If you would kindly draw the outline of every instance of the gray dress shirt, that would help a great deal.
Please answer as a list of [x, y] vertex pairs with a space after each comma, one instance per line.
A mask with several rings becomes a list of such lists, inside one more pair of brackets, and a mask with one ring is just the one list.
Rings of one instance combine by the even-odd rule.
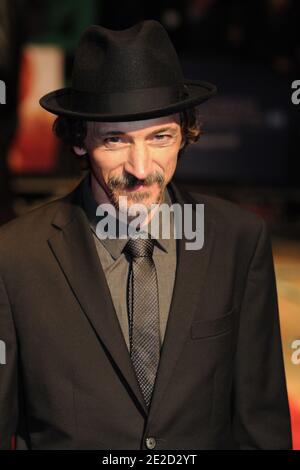
[[[129, 351], [129, 330], [127, 304], [127, 285], [130, 262], [122, 251], [129, 239], [123, 238], [107, 238], [99, 237], [99, 226], [96, 225], [102, 218], [96, 215], [96, 210], [98, 205], [93, 196], [90, 184], [90, 173], [87, 173], [82, 183], [81, 202], [82, 206], [87, 216], [93, 235], [97, 251], [106, 279], [111, 295], [112, 301]], [[161, 231], [161, 224], [159, 224], [159, 232], [155, 238], [155, 242], [153, 254], [153, 259], [157, 273], [159, 292], [160, 333], [161, 343], [163, 343], [173, 291], [175, 279], [177, 258], [176, 253], [176, 241], [174, 234], [173, 222], [174, 218], [172, 211], [170, 211], [171, 216], [170, 221], [170, 238], [163, 238]], [[163, 202], [170, 205], [174, 202], [167, 188], [164, 193]], [[149, 224], [145, 230], [149, 229]]]

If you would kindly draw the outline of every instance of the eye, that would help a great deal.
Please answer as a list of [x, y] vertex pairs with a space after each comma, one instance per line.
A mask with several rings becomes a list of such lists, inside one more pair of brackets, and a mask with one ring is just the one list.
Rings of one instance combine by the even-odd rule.
[[154, 137], [161, 141], [162, 140], [166, 140], [171, 137], [169, 134], [155, 134], [155, 136]]
[[109, 136], [105, 138], [104, 137], [103, 143], [106, 148], [111, 149], [118, 149], [123, 147], [126, 145], [127, 141], [125, 137], [120, 135], [121, 136], [115, 135], [117, 136], [112, 135], [114, 136]]
[[121, 138], [118, 136], [111, 136], [109, 137], [104, 139], [104, 142], [107, 143], [117, 143], [121, 141]]

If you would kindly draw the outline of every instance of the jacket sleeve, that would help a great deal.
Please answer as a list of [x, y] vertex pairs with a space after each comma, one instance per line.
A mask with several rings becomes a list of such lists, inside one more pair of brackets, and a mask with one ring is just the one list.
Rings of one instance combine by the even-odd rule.
[[18, 401], [17, 347], [16, 337], [9, 300], [7, 294], [3, 281], [0, 276], [0, 348], [1, 352], [0, 357], [0, 450], [8, 450], [12, 448], [13, 437], [16, 433], [18, 417]]
[[233, 425], [234, 439], [240, 449], [292, 449], [289, 409], [282, 349], [276, 285], [271, 242], [265, 221], [262, 219], [262, 225], [249, 268], [240, 314], [238, 338], [235, 360], [233, 395], [232, 405], [233, 413]]

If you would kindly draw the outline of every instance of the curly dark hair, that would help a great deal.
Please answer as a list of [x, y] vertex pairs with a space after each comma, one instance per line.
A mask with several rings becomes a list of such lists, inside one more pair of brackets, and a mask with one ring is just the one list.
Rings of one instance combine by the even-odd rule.
[[[57, 138], [58, 138], [67, 146], [71, 149], [72, 153], [75, 153], [73, 149], [74, 146], [85, 148], [85, 140], [87, 136], [87, 128], [86, 121], [81, 119], [61, 116], [58, 116], [53, 124], [53, 131]], [[197, 111], [196, 107], [181, 111], [180, 114], [180, 122], [184, 145], [179, 151], [178, 158], [181, 157], [186, 147], [190, 144], [195, 143], [203, 132]]]

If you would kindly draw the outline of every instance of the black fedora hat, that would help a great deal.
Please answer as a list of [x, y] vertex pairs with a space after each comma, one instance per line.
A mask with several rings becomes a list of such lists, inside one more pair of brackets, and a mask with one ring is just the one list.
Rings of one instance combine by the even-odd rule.
[[188, 80], [184, 79], [177, 54], [165, 29], [160, 23], [154, 20], [145, 20], [129, 28], [117, 31], [108, 29], [97, 25], [92, 25], [85, 30], [81, 38], [75, 54], [72, 77], [72, 86], [53, 91], [43, 96], [39, 101], [41, 106], [50, 112], [59, 115], [95, 121], [121, 121], [138, 120], [164, 116], [175, 113], [202, 103], [216, 93], [216, 86], [210, 83], [196, 80]]

